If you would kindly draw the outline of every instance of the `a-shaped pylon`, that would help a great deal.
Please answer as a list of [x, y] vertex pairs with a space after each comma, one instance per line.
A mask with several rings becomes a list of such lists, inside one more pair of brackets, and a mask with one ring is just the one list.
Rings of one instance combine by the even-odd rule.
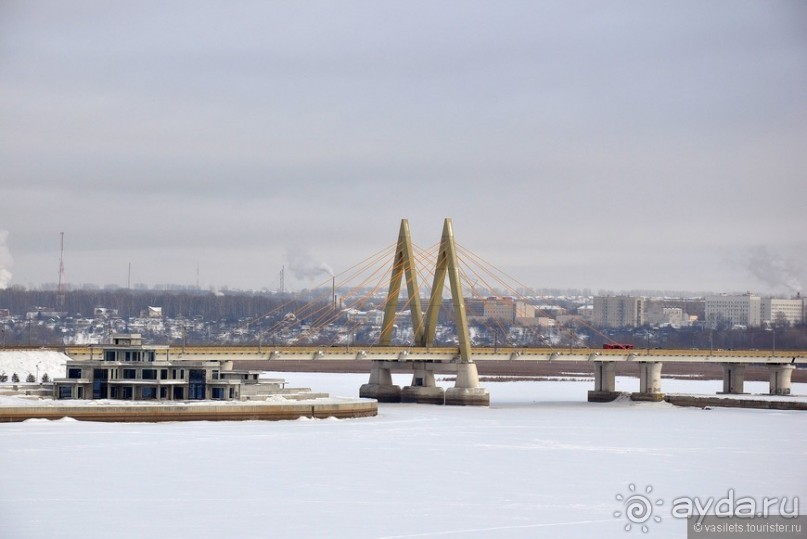
[[470, 339], [460, 278], [459, 269], [451, 219], [446, 217], [439, 248], [432, 289], [424, 324], [408, 220], [402, 219], [399, 235], [379, 342], [382, 345], [390, 345], [402, 280], [406, 280], [415, 343], [421, 346], [431, 347], [434, 343], [439, 312], [442, 302], [442, 293], [447, 276], [450, 286], [461, 362], [467, 363], [471, 361]]

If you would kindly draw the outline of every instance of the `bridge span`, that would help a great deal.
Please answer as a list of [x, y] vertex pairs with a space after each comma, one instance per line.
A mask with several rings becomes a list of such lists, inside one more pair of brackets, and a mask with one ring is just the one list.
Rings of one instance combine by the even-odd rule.
[[[639, 368], [640, 391], [631, 396], [637, 400], [661, 400], [661, 369], [664, 362], [697, 362], [718, 363], [723, 366], [723, 393], [742, 393], [746, 366], [750, 364], [766, 364], [770, 372], [770, 393], [774, 395], [790, 395], [792, 373], [797, 364], [807, 363], [807, 352], [775, 351], [674, 350], [650, 349], [643, 350], [562, 348], [477, 348], [472, 346], [461, 280], [462, 268], [459, 262], [451, 219], [445, 219], [441, 238], [435, 259], [435, 268], [428, 303], [422, 307], [418, 283], [417, 260], [412, 246], [408, 220], [402, 219], [377, 345], [313, 347], [275, 346], [239, 347], [182, 347], [165, 350], [172, 358], [202, 359], [284, 361], [370, 360], [372, 364], [369, 382], [360, 388], [360, 396], [386, 401], [397, 401], [468, 405], [489, 405], [489, 394], [479, 383], [477, 363], [485, 361], [552, 361], [591, 362], [596, 386], [589, 393], [589, 401], [606, 401], [615, 399], [619, 394], [615, 389], [616, 364], [622, 362], [635, 362]], [[449, 286], [457, 343], [454, 347], [437, 346], [436, 330], [447, 281]], [[393, 333], [399, 316], [407, 311], [410, 318], [414, 346], [393, 346]], [[455, 387], [445, 390], [435, 385], [434, 374], [438, 370], [456, 373]], [[391, 371], [413, 370], [412, 384], [403, 388], [392, 384]], [[98, 353], [94, 348], [67, 347], [66, 353], [74, 358]], [[402, 285], [405, 281], [408, 300], [401, 311]]]
[[[459, 347], [349, 346], [336, 347], [298, 346], [177, 346], [166, 349], [166, 359], [259, 361], [263, 362], [364, 360], [373, 362], [369, 382], [360, 389], [360, 396], [375, 398], [383, 402], [413, 402], [459, 404], [489, 404], [489, 395], [479, 384], [476, 363], [488, 361], [536, 362], [584, 362], [591, 363], [595, 386], [587, 395], [591, 402], [611, 401], [619, 395], [615, 388], [616, 364], [621, 363], [636, 363], [641, 389], [630, 396], [636, 400], [662, 400], [661, 371], [664, 363], [699, 363], [720, 365], [723, 370], [723, 394], [740, 394], [744, 392], [745, 367], [749, 365], [766, 366], [770, 372], [770, 395], [789, 395], [791, 391], [791, 376], [797, 365], [807, 365], [807, 351], [714, 350], [654, 349], [615, 350], [580, 348], [553, 349], [549, 348], [472, 348], [468, 360], [464, 360]], [[78, 359], [98, 359], [99, 349], [93, 346], [68, 346], [64, 350], [70, 357]], [[457, 373], [456, 386], [446, 391], [435, 384], [434, 371]], [[391, 372], [413, 372], [412, 385], [401, 388], [392, 383]]]
[[[653, 362], [668, 362], [756, 364], [807, 364], [807, 350], [782, 350], [772, 351], [750, 350], [662, 349], [630, 349], [557, 348], [475, 347], [471, 349], [471, 361], [501, 360], [520, 361], [576, 361]], [[170, 347], [168, 352], [172, 358], [206, 359], [267, 360], [350, 360], [355, 359], [409, 362], [414, 361], [457, 362], [461, 359], [458, 347], [442, 346], [425, 347], [405, 346], [289, 346], [259, 345], [234, 346], [230, 345], [179, 345]], [[89, 360], [100, 348], [92, 345], [74, 345], [63, 347], [66, 355]]]

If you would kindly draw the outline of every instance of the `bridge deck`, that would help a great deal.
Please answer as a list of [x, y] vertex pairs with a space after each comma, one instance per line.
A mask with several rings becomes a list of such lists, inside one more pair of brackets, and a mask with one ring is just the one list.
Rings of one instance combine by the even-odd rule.
[[[636, 349], [632, 350], [521, 348], [473, 348], [471, 357], [473, 361], [603, 361], [626, 362], [696, 362], [766, 364], [807, 364], [807, 351], [717, 350], [683, 349]], [[459, 350], [455, 347], [345, 347], [202, 346], [175, 346], [165, 352], [173, 359], [230, 359], [242, 361], [257, 360], [297, 361], [304, 360], [348, 360], [353, 359], [410, 362], [414, 361], [459, 362]], [[87, 346], [68, 346], [63, 349], [68, 356], [78, 359], [99, 357], [100, 351]]]

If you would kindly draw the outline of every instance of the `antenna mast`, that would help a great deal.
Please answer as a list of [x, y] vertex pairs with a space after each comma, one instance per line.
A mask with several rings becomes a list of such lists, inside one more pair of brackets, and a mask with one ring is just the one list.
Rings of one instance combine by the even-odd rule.
[[64, 280], [64, 266], [63, 262], [64, 246], [64, 232], [60, 232], [60, 257], [59, 272], [57, 294], [57, 300], [60, 307], [64, 306], [65, 299]]

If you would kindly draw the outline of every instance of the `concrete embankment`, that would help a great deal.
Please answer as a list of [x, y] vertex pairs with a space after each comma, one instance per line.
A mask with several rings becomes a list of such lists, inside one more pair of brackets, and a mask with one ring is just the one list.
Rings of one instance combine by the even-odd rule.
[[711, 407], [731, 407], [751, 409], [786, 410], [807, 410], [807, 402], [801, 397], [775, 397], [767, 398], [763, 395], [756, 396], [746, 395], [739, 395], [731, 397], [703, 395], [673, 394], [664, 394], [660, 393], [644, 395], [637, 393], [588, 391], [588, 401], [594, 403], [604, 403], [627, 398], [633, 401], [644, 402], [658, 402], [663, 401], [677, 406], [706, 408]]
[[354, 399], [343, 402], [323, 402], [226, 404], [222, 405], [194, 404], [159, 404], [143, 406], [133, 405], [47, 406], [0, 406], [0, 422], [18, 422], [30, 419], [45, 419], [54, 420], [68, 417], [84, 421], [117, 422], [205, 421], [278, 420], [291, 420], [303, 417], [312, 418], [351, 418], [377, 416], [377, 402], [369, 399]]
[[665, 401], [677, 406], [696, 407], [730, 407], [760, 409], [789, 410], [807, 410], [807, 402], [800, 400], [769, 400], [761, 398], [733, 398], [714, 396], [704, 396], [686, 395], [668, 394], [663, 397]]

